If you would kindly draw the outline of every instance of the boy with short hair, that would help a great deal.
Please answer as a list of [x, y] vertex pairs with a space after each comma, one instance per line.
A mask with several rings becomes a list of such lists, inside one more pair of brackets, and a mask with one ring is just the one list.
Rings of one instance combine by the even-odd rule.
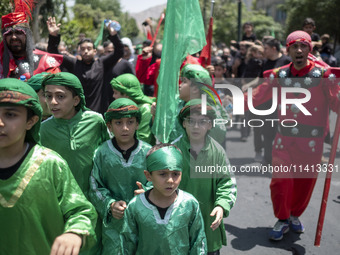
[[190, 194], [178, 189], [181, 179], [183, 160], [180, 150], [176, 146], [169, 144], [157, 144], [147, 153], [146, 163], [147, 167], [144, 173], [149, 182], [153, 182], [153, 189], [134, 197], [130, 202], [125, 212], [123, 229], [121, 233], [121, 249], [122, 254], [198, 254], [202, 255], [206, 253], [206, 240], [201, 212], [198, 201]]
[[94, 207], [87, 201], [76, 182], [66, 162], [56, 153], [40, 145], [40, 138], [39, 131], [42, 112], [37, 95], [33, 89], [23, 82], [16, 79], [9, 78], [0, 80], [0, 211], [0, 243], [1, 251], [5, 254], [59, 254], [64, 251], [66, 255], [78, 254], [80, 247], [84, 250], [90, 248], [95, 242], [94, 226], [97, 216]]
[[[98, 113], [92, 111], [85, 107], [85, 97], [82, 85], [77, 77], [71, 73], [61, 72], [56, 74], [52, 74], [45, 77], [42, 82], [42, 87], [44, 90], [47, 104], [53, 116], [44, 121], [41, 126], [41, 139], [43, 145], [58, 152], [67, 162], [77, 182], [88, 199], [89, 181], [90, 173], [92, 169], [92, 161], [95, 150], [105, 141], [109, 139], [109, 135], [103, 117]], [[100, 254], [100, 236], [101, 232], [100, 228], [101, 224], [97, 223], [100, 225], [96, 227], [96, 232], [98, 239], [97, 245], [88, 254]]]
[[145, 158], [148, 151], [152, 146], [136, 138], [136, 132], [141, 121], [141, 113], [136, 104], [132, 100], [125, 98], [120, 98], [112, 102], [105, 114], [105, 120], [109, 130], [113, 133], [114, 137], [101, 145], [96, 151], [93, 159], [94, 163], [90, 178], [90, 187], [89, 196], [103, 220], [102, 224], [103, 244], [103, 254], [115, 254], [119, 249], [119, 236], [123, 223], [124, 212], [129, 201], [138, 193], [143, 192], [142, 185], [147, 183], [147, 179], [144, 175], [143, 171], [146, 167]]
[[[207, 237], [208, 249], [208, 254], [219, 254], [222, 245], [226, 245], [226, 236], [223, 221], [223, 217], [227, 217], [236, 200], [236, 195], [237, 191], [235, 178], [229, 173], [228, 168], [230, 166], [229, 161], [223, 148], [212, 138], [207, 134], [212, 127], [212, 121], [216, 116], [215, 112], [209, 104], [207, 106], [207, 115], [202, 115], [201, 110], [201, 100], [197, 99], [188, 102], [182, 109], [179, 115], [180, 122], [187, 132], [173, 142], [183, 152], [183, 173], [180, 188], [192, 194], [198, 200], [200, 204], [205, 227], [205, 232]], [[205, 171], [210, 166], [218, 166], [222, 169], [226, 169], [222, 173], [218, 174]], [[202, 170], [196, 172], [198, 166]]]
[[155, 144], [155, 139], [151, 131], [150, 122], [152, 117], [151, 112], [151, 103], [155, 102], [155, 98], [151, 98], [147, 96], [145, 96], [141, 88], [141, 84], [135, 75], [126, 73], [128, 74], [123, 74], [113, 79], [112, 79], [111, 83], [112, 89], [114, 93], [113, 96], [115, 99], [122, 98], [128, 98], [135, 102], [140, 110], [142, 116], [142, 120], [139, 124], [139, 128], [137, 132], [137, 138], [142, 140], [152, 145]]

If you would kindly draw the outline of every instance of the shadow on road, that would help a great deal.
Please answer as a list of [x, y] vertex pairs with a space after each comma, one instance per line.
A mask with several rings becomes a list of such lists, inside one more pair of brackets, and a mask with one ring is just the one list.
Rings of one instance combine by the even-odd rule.
[[283, 250], [292, 252], [293, 255], [302, 255], [307, 253], [304, 247], [300, 245], [295, 243], [296, 241], [300, 240], [299, 234], [294, 233], [290, 231], [285, 235], [283, 240], [276, 242], [268, 240], [268, 234], [271, 228], [266, 227], [248, 228], [242, 229], [235, 226], [229, 224], [225, 224], [226, 231], [231, 234], [235, 236], [235, 237], [230, 243], [233, 249], [241, 251], [248, 251], [252, 249], [256, 246], [262, 246], [264, 247], [281, 249]]

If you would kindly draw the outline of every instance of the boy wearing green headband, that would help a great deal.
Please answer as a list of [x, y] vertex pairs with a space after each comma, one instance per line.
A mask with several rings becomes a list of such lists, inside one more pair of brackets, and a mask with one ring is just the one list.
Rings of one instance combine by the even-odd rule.
[[147, 96], [145, 96], [141, 88], [141, 84], [135, 75], [131, 74], [124, 74], [115, 78], [111, 81], [111, 85], [114, 93], [113, 97], [116, 99], [121, 98], [128, 98], [135, 102], [138, 106], [140, 110], [142, 116], [142, 120], [139, 124], [139, 127], [137, 133], [137, 137], [142, 140], [152, 145], [155, 144], [155, 139], [151, 131], [150, 122], [152, 117], [151, 112], [151, 103], [155, 102], [155, 98], [150, 98]]
[[0, 80], [0, 210], [0, 242], [1, 252], [5, 254], [60, 254], [78, 254], [81, 247], [84, 251], [95, 244], [95, 235], [93, 226], [97, 219], [97, 215], [93, 206], [87, 201], [76, 182], [66, 162], [56, 153], [40, 145], [40, 138], [39, 131], [42, 112], [37, 95], [33, 89], [23, 82], [16, 79], [9, 78]]
[[[188, 102], [181, 110], [179, 116], [179, 121], [187, 132], [173, 142], [176, 145], [180, 148], [183, 153], [183, 173], [180, 188], [192, 194], [200, 202], [204, 223], [208, 246], [208, 254], [214, 255], [219, 253], [222, 245], [226, 245], [226, 235], [222, 217], [227, 217], [236, 200], [236, 182], [234, 177], [228, 172], [229, 161], [222, 146], [209, 135], [209, 132], [212, 127], [212, 120], [216, 117], [216, 113], [208, 103], [207, 108], [207, 115], [202, 115], [201, 110], [201, 100], [196, 99]], [[217, 165], [222, 169], [226, 169], [226, 171], [219, 174], [212, 172], [208, 172], [209, 167], [216, 167]]]
[[113, 133], [114, 137], [104, 143], [96, 150], [93, 161], [94, 163], [90, 179], [90, 190], [89, 195], [92, 202], [95, 206], [102, 219], [103, 254], [116, 254], [119, 249], [119, 235], [122, 228], [126, 206], [131, 199], [137, 194], [143, 192], [142, 185], [148, 183], [143, 171], [146, 167], [145, 158], [148, 151], [152, 146], [136, 138], [136, 132], [141, 121], [141, 114], [139, 109], [136, 104], [132, 100], [125, 98], [120, 98], [112, 102], [104, 116], [109, 130]]
[[[44, 121], [41, 126], [41, 139], [43, 145], [58, 152], [67, 162], [77, 182], [87, 198], [89, 189], [89, 179], [92, 168], [92, 162], [95, 150], [105, 141], [109, 139], [109, 135], [103, 117], [98, 113], [92, 111], [85, 107], [85, 98], [82, 85], [76, 76], [70, 73], [62, 72], [56, 74], [52, 74], [45, 76], [42, 82], [42, 87], [44, 90], [47, 104], [53, 116]], [[99, 219], [95, 230], [98, 238], [98, 244], [87, 254], [100, 254], [101, 246], [100, 240], [101, 232], [100, 227], [102, 226]]]
[[41, 85], [43, 79], [45, 75], [47, 75], [50, 73], [42, 72], [44, 73], [40, 73], [33, 76], [27, 81], [28, 86], [29, 85], [35, 90], [39, 97], [39, 101], [43, 111], [42, 116], [42, 121], [43, 121], [52, 115], [48, 108], [46, 103], [45, 96], [44, 92]]
[[183, 160], [180, 150], [175, 146], [171, 144], [158, 144], [151, 148], [147, 155], [146, 162], [147, 166], [144, 172], [147, 179], [153, 183], [153, 189], [147, 191], [133, 198], [125, 211], [123, 229], [121, 233], [121, 254], [206, 254], [206, 240], [203, 221], [198, 201], [190, 194], [178, 189], [181, 179]]

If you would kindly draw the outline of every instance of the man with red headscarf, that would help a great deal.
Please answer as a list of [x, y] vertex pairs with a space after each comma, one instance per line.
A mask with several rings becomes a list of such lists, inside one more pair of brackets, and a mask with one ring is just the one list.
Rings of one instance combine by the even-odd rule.
[[[292, 60], [290, 64], [271, 70], [265, 71], [264, 76], [267, 80], [253, 92], [252, 99], [255, 107], [265, 102], [272, 97], [272, 91], [275, 87], [278, 91], [278, 112], [279, 124], [278, 131], [273, 144], [272, 159], [273, 172], [270, 187], [275, 218], [279, 219], [270, 233], [270, 240], [282, 240], [284, 234], [291, 229], [295, 232], [300, 233], [304, 232], [304, 228], [298, 217], [302, 215], [308, 204], [316, 181], [317, 175], [321, 168], [326, 166], [320, 165], [323, 151], [323, 142], [326, 134], [329, 121], [329, 107], [337, 113], [340, 106], [339, 95], [339, 81], [340, 73], [339, 69], [327, 68], [307, 57], [312, 50], [312, 45], [310, 35], [303, 31], [296, 31], [287, 36], [286, 47]], [[299, 92], [285, 92], [292, 88], [304, 88]], [[306, 96], [310, 93], [310, 99], [301, 103]]]
[[45, 71], [50, 72], [60, 72], [59, 68], [58, 68], [62, 61], [62, 56], [52, 55], [39, 50], [34, 50], [32, 35], [28, 22], [28, 15], [30, 18], [33, 5], [33, 1], [31, 0], [26, 1], [20, 0], [18, 1], [14, 1], [16, 6], [14, 12], [1, 17], [2, 21], [1, 27], [3, 40], [0, 44], [0, 79], [8, 77], [19, 78], [22, 74], [28, 79], [35, 74], [40, 73]]

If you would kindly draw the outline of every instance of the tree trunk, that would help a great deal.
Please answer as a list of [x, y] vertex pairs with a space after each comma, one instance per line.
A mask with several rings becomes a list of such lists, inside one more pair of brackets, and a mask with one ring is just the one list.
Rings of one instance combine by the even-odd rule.
[[40, 32], [39, 25], [40, 21], [39, 18], [40, 8], [45, 4], [47, 0], [40, 0], [36, 3], [35, 8], [34, 7], [32, 18], [33, 16], [32, 25], [32, 31], [34, 42], [36, 43], [40, 41]]

